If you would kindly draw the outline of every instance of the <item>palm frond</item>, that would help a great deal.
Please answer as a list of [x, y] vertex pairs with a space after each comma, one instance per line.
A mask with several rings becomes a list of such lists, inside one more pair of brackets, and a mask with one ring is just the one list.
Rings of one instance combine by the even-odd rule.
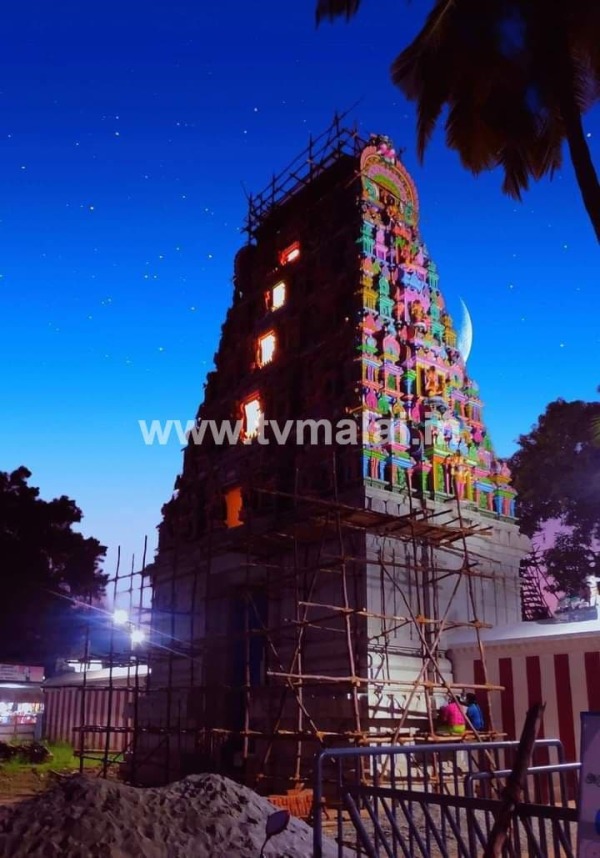
[[[445, 104], [449, 104], [454, 111], [447, 127], [448, 138], [470, 168], [483, 169], [494, 160], [488, 151], [498, 149], [497, 141], [487, 134], [479, 156], [475, 152], [479, 144], [474, 144], [469, 152], [463, 149], [466, 139], [467, 109], [477, 114], [489, 95], [489, 81], [498, 78], [497, 68], [503, 61], [499, 50], [493, 10], [499, 0], [491, 0], [483, 4], [477, 0], [437, 0], [422, 30], [409, 46], [396, 58], [391, 69], [393, 83], [400, 88], [408, 99], [416, 102], [418, 118], [417, 149], [421, 160]], [[476, 115], [472, 121], [477, 125]]]
[[564, 124], [560, 115], [559, 111], [554, 110], [539, 119], [535, 142], [532, 146], [531, 168], [534, 176], [537, 180], [548, 174], [551, 178], [562, 165], [562, 145], [565, 134]]
[[439, 46], [447, 40], [448, 31], [453, 25], [454, 18], [465, 7], [465, 0], [438, 0], [428, 16], [425, 25], [413, 43], [419, 42], [419, 51], [426, 51], [437, 50]]
[[[417, 151], [421, 161], [446, 105], [449, 110], [445, 125], [446, 144], [458, 153], [464, 167], [475, 173], [499, 167], [503, 170], [503, 191], [519, 201], [532, 180], [553, 174], [561, 165], [566, 130], [560, 107], [565, 104], [565, 86], [581, 112], [600, 99], [600, 0], [553, 0], [550, 12], [543, 0], [436, 0], [416, 38], [396, 57], [391, 69], [392, 81], [417, 108]], [[317, 0], [317, 19], [353, 16], [359, 8], [360, 0]]]
[[455, 51], [454, 17], [450, 12], [456, 13], [456, 0], [439, 0], [430, 13], [422, 30], [408, 47], [398, 55], [391, 68], [392, 82], [402, 90], [410, 100], [419, 100], [425, 86], [424, 75], [430, 83], [434, 79], [430, 72], [435, 69], [439, 72], [441, 64], [448, 60]]
[[571, 51], [573, 56], [587, 65], [592, 76], [594, 93], [593, 98], [594, 102], [600, 99], [600, 3], [587, 0], [570, 0], [569, 7], [569, 39]]
[[529, 189], [529, 178], [534, 176], [540, 164], [537, 148], [539, 144], [539, 125], [538, 116], [528, 101], [528, 90], [525, 86], [513, 105], [505, 105], [504, 129], [505, 142], [498, 162], [504, 170], [503, 192], [515, 199], [522, 200], [522, 191]]
[[395, 59], [391, 69], [392, 82], [403, 91], [407, 98], [417, 103], [418, 124], [417, 143], [418, 156], [422, 160], [426, 148], [432, 135], [445, 103], [450, 100], [453, 74], [446, 74], [444, 69], [452, 69], [456, 75], [460, 59], [458, 55], [455, 33], [457, 15], [460, 15], [461, 7], [456, 0], [439, 0], [428, 17], [424, 28], [414, 41]]
[[426, 94], [419, 100], [417, 120], [417, 155], [420, 161], [423, 161], [425, 150], [430, 140], [447, 98], [446, 94], [441, 87], [438, 88], [430, 87]]
[[584, 54], [580, 53], [573, 53], [571, 58], [572, 66], [572, 85], [576, 103], [582, 113], [588, 110], [599, 96], [598, 86], [595, 77], [590, 58]]
[[476, 175], [486, 169], [491, 169], [497, 165], [497, 154], [502, 143], [502, 139], [491, 125], [485, 121], [483, 113], [475, 107], [471, 100], [463, 99], [456, 102], [449, 112], [445, 125], [447, 146], [458, 152], [462, 165]]
[[356, 14], [360, 6], [361, 0], [318, 0], [316, 8], [316, 20], [319, 25], [323, 19], [332, 20], [344, 16], [348, 20]]
[[503, 192], [514, 199], [521, 201], [522, 197], [522, 191], [527, 189], [529, 185], [529, 164], [528, 157], [520, 147], [506, 147], [499, 157], [499, 162], [504, 170], [504, 178], [502, 186]]

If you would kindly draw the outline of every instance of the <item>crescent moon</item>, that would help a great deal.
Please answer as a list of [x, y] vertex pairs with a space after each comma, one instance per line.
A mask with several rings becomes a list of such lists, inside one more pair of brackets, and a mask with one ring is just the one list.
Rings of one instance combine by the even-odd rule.
[[460, 298], [462, 313], [461, 323], [457, 343], [457, 348], [461, 355], [465, 364], [466, 364], [472, 348], [473, 340], [473, 325], [469, 311], [464, 301]]

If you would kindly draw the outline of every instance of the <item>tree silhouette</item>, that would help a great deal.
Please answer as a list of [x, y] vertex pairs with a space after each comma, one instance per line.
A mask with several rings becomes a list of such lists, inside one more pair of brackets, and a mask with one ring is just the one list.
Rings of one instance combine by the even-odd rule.
[[[600, 186], [583, 129], [582, 115], [600, 96], [600, 2], [592, 0], [437, 0], [421, 31], [392, 64], [392, 80], [417, 107], [418, 121], [417, 134], [418, 152], [421, 159], [444, 107], [449, 108], [445, 124], [447, 146], [457, 151], [464, 166], [475, 174], [498, 167], [504, 171], [503, 191], [518, 200], [531, 181], [553, 173], [562, 164], [562, 143], [566, 140], [583, 201], [600, 242]], [[317, 21], [343, 16], [350, 18], [359, 10], [361, 0], [317, 0]]]
[[0, 582], [3, 590], [0, 605], [0, 660], [41, 664], [51, 670], [57, 658], [67, 656], [81, 631], [81, 621], [84, 610], [80, 603], [102, 596], [107, 578], [100, 570], [100, 562], [106, 551], [96, 539], [85, 537], [71, 528], [82, 520], [82, 513], [73, 501], [64, 496], [50, 501], [40, 500], [38, 489], [27, 484], [31, 474], [24, 466], [10, 473], [0, 472]]
[[600, 402], [591, 402], [558, 400], [551, 402], [529, 434], [520, 436], [518, 449], [509, 462], [517, 492], [517, 509], [522, 530], [529, 536], [535, 536], [547, 522], [558, 522], [563, 529], [552, 546], [541, 554], [548, 573], [556, 582], [555, 592], [575, 593], [587, 573], [597, 572], [600, 537], [600, 448], [595, 427], [600, 417]]
[[554, 593], [565, 593], [571, 595], [578, 595], [583, 579], [589, 574], [598, 575], [600, 555], [584, 542], [582, 543], [578, 532], [572, 533], [562, 533], [557, 536], [554, 545], [544, 551], [543, 561], [549, 581], [548, 590]]

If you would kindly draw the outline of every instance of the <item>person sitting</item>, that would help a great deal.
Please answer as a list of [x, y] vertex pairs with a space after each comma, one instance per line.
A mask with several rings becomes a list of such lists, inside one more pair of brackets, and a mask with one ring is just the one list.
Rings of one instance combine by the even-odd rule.
[[465, 703], [467, 707], [466, 712], [466, 716], [468, 721], [474, 730], [478, 732], [484, 730], [485, 722], [482, 710], [474, 693], [468, 693], [465, 697]]
[[441, 735], [463, 735], [466, 729], [466, 724], [464, 714], [460, 705], [452, 695], [449, 695], [448, 702], [444, 705], [440, 707], [438, 714], [438, 724], [436, 728], [437, 733]]

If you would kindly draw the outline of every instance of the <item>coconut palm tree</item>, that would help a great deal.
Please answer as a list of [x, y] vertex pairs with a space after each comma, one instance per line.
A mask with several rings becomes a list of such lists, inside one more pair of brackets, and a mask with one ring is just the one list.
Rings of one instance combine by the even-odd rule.
[[[518, 200], [531, 181], [553, 173], [562, 163], [562, 143], [566, 139], [583, 201], [600, 242], [600, 186], [583, 130], [582, 115], [600, 96], [600, 2], [596, 0], [437, 0], [422, 29], [412, 43], [402, 51], [392, 65], [392, 80], [410, 100], [416, 102], [418, 118], [417, 140], [420, 159], [445, 106], [449, 107], [445, 125], [447, 145], [458, 152], [464, 166], [475, 173], [499, 167], [504, 171], [503, 191]], [[317, 0], [317, 21], [356, 14], [361, 0]]]

